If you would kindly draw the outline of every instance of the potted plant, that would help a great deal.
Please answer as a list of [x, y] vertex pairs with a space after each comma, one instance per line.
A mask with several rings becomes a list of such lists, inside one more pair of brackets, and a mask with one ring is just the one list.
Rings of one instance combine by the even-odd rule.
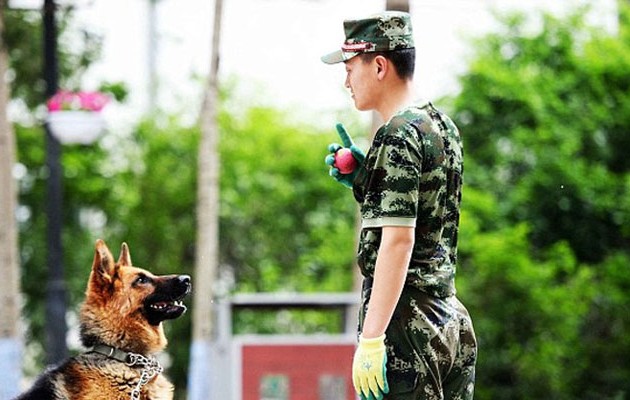
[[90, 144], [100, 137], [105, 128], [105, 121], [101, 114], [101, 110], [109, 101], [109, 97], [103, 93], [97, 92], [88, 92], [82, 91], [78, 92], [66, 91], [63, 90], [58, 92], [48, 100], [47, 105], [48, 111], [47, 122], [51, 132], [61, 143], [68, 144]]

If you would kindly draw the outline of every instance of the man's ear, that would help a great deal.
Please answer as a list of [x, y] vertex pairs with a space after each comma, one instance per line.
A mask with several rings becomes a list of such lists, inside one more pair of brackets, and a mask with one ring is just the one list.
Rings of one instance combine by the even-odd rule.
[[388, 60], [384, 57], [380, 55], [374, 58], [374, 64], [376, 68], [377, 75], [377, 79], [379, 80], [383, 80], [388, 73], [390, 69], [390, 66]]

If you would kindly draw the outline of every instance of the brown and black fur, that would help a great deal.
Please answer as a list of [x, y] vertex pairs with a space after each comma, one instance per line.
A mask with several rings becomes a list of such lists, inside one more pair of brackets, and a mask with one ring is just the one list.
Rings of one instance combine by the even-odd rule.
[[[190, 278], [185, 275], [156, 276], [146, 270], [133, 267], [127, 245], [123, 242], [119, 260], [115, 262], [109, 249], [102, 240], [97, 240], [92, 269], [87, 287], [85, 300], [80, 311], [81, 339], [87, 349], [99, 344], [114, 347], [124, 351], [149, 357], [163, 350], [167, 343], [163, 330], [162, 321], [179, 317], [186, 309], [180, 302], [191, 290]], [[140, 379], [142, 367], [131, 366], [102, 354], [89, 351], [65, 361], [42, 374], [29, 391], [19, 396], [16, 400], [36, 399], [41, 400], [55, 399], [90, 400], [128, 400]], [[142, 386], [140, 400], [159, 400], [172, 399], [173, 393], [172, 385], [161, 373]]]

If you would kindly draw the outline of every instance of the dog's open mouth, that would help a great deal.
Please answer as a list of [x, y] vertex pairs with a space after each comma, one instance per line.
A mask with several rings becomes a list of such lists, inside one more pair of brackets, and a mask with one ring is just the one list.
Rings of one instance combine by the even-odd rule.
[[147, 297], [144, 303], [144, 313], [147, 319], [152, 325], [156, 325], [165, 320], [174, 319], [180, 317], [188, 308], [183, 304], [183, 300], [191, 290], [190, 279], [184, 280], [180, 277], [177, 277], [158, 284], [154, 293]]
[[183, 296], [176, 299], [168, 299], [160, 298], [163, 296], [151, 295], [145, 302], [145, 313], [148, 320], [151, 324], [156, 325], [165, 320], [174, 319], [182, 315], [188, 308], [183, 304]]

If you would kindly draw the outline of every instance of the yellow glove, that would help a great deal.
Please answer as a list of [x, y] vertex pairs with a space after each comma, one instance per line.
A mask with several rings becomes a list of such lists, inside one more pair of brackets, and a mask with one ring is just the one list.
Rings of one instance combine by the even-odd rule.
[[372, 399], [381, 400], [384, 394], [388, 393], [389, 391], [386, 375], [386, 360], [387, 362], [385, 343], [384, 345], [385, 334], [379, 337], [370, 339], [359, 337], [359, 344], [354, 356], [353, 365], [353, 383], [356, 391], [362, 400], [370, 400]]

